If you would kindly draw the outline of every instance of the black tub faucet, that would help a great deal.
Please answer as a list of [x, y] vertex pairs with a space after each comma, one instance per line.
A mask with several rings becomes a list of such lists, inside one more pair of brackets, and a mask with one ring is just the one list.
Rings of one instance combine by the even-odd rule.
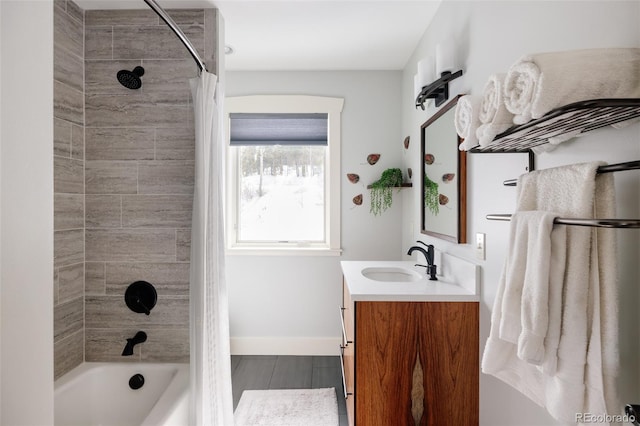
[[[411, 255], [415, 251], [419, 251], [424, 255], [427, 262], [426, 273], [430, 276], [429, 280], [437, 280], [436, 273], [437, 275], [437, 267], [434, 263], [434, 246], [430, 244], [428, 245], [421, 241], [416, 242], [423, 245], [426, 247], [426, 251], [424, 247], [417, 246], [413, 246], [408, 250], [407, 255]], [[420, 266], [425, 266], [423, 265], [417, 265]]]
[[122, 356], [128, 356], [133, 355], [133, 349], [136, 344], [142, 343], [147, 340], [147, 334], [143, 331], [138, 331], [133, 338], [126, 338], [127, 342], [125, 347], [122, 353]]

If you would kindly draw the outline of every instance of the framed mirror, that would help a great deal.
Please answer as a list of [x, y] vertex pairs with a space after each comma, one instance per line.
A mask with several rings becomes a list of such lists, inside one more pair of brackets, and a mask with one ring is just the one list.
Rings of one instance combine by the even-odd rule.
[[445, 105], [421, 126], [421, 170], [422, 174], [421, 209], [421, 233], [456, 243], [467, 243], [466, 226], [466, 152], [457, 149], [462, 140], [457, 135], [454, 122], [455, 107], [460, 95]]

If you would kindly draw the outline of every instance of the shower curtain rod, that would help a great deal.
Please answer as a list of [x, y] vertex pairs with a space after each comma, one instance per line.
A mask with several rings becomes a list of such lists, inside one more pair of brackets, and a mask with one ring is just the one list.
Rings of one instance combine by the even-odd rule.
[[185, 46], [195, 61], [200, 71], [200, 72], [208, 70], [192, 44], [175, 22], [155, 0], [144, 0], [151, 9], [167, 24]]

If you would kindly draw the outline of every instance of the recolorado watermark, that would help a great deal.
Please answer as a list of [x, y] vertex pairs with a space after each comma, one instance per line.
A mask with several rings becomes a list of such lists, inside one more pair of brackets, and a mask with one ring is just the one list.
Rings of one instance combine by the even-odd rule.
[[575, 417], [575, 421], [578, 423], [588, 424], [589, 423], [632, 423], [636, 420], [635, 416], [626, 414], [624, 415], [619, 414], [615, 415], [605, 414], [581, 413], [576, 413]]

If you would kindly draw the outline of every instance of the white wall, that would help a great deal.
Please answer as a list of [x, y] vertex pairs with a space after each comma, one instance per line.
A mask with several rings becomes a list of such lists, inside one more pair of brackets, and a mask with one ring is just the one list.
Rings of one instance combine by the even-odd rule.
[[[403, 198], [409, 196], [410, 188], [394, 194], [394, 204], [391, 209], [376, 217], [369, 213], [369, 196], [365, 186], [376, 180], [384, 169], [401, 165], [404, 152], [400, 127], [401, 72], [241, 72], [227, 71], [226, 96], [235, 96], [263, 94], [294, 94], [342, 97], [345, 101], [342, 115], [341, 214], [341, 237], [343, 252], [341, 257], [296, 256], [228, 256], [227, 260], [232, 352], [262, 354], [336, 354], [340, 336], [338, 307], [341, 302], [341, 287], [342, 279], [339, 261], [344, 259], [355, 260], [399, 259], [402, 251], [400, 238]], [[366, 163], [366, 156], [371, 153], [382, 153], [380, 161], [372, 167]], [[357, 173], [361, 176], [359, 184], [350, 184], [345, 173]], [[365, 196], [362, 206], [354, 206], [352, 198], [360, 193]]]
[[[605, 1], [593, 2], [571, 1], [538, 2], [530, 1], [444, 1], [403, 72], [403, 116], [402, 129], [417, 140], [419, 136], [419, 126], [435, 111], [432, 106], [425, 112], [414, 109], [413, 80], [419, 58], [434, 54], [436, 44], [450, 37], [454, 39], [465, 75], [453, 83], [453, 93], [481, 94], [489, 74], [503, 72], [524, 53], [603, 47], [640, 47], [640, 3]], [[515, 205], [515, 190], [503, 187], [501, 181], [522, 175], [521, 161], [507, 154], [469, 154], [468, 159], [469, 222], [468, 231], [471, 239], [477, 231], [487, 234], [487, 260], [481, 263], [483, 270], [481, 310], [481, 353], [489, 330], [490, 314], [507, 245], [508, 223], [484, 220], [487, 213], [511, 213]], [[638, 260], [640, 256], [640, 232], [636, 230], [619, 230], [620, 302], [620, 347], [622, 363], [620, 378], [621, 403], [638, 402], [640, 370], [638, 355], [640, 348], [639, 322], [637, 305], [640, 300]], [[607, 129], [597, 131], [561, 146], [554, 152], [537, 156], [535, 168], [540, 169], [566, 164], [597, 160], [613, 163], [640, 159], [640, 123], [621, 130]], [[555, 423], [546, 412], [497, 379], [481, 374], [481, 425], [551, 425]], [[615, 175], [619, 217], [640, 218], [640, 175], [636, 172], [622, 172]], [[420, 221], [418, 191], [404, 200], [403, 248], [422, 236], [411, 228]], [[457, 246], [438, 240], [430, 240], [439, 248], [474, 260], [470, 245]], [[407, 165], [420, 171], [419, 146], [412, 145]]]
[[[2, 227], [1, 223], [2, 211], [2, 198], [1, 194], [2, 176], [1, 170], [2, 158], [2, 151], [1, 147], [2, 139], [2, 99], [2, 55], [0, 52], [0, 241], [2, 241]], [[2, 331], [0, 327], [0, 383], [2, 383]], [[0, 280], [0, 320], [2, 317], [2, 285]], [[2, 388], [0, 385], [0, 421], [2, 418]], [[2, 246], [0, 243], [0, 278], [2, 275]], [[2, 32], [0, 29], [0, 49], [2, 46]], [[0, 7], [0, 24], [2, 21], [2, 7]]]
[[2, 237], [0, 245], [0, 328], [1, 349], [0, 356], [0, 423], [4, 425], [53, 425], [53, 65], [53, 1], [4, 1], [0, 3], [0, 66], [1, 110], [0, 127], [0, 229]]

